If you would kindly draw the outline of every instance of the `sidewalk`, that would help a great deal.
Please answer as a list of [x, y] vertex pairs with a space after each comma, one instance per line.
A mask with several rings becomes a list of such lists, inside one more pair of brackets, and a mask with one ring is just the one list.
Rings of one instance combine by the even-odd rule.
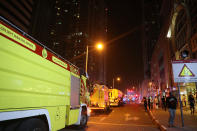
[[[175, 127], [168, 128], [170, 127], [168, 127], [168, 123], [169, 113], [167, 109], [166, 111], [160, 108], [158, 109], [154, 109], [149, 112], [150, 115], [155, 123], [159, 126], [160, 126], [161, 131], [162, 130], [173, 131], [197, 131], [197, 105], [195, 109], [195, 113], [196, 114], [192, 115], [191, 114], [189, 107], [183, 107], [183, 115], [184, 123], [184, 127], [182, 127], [182, 122], [181, 117], [180, 108], [178, 108], [176, 109], [175, 124], [174, 122]], [[161, 130], [161, 126], [163, 127]]]

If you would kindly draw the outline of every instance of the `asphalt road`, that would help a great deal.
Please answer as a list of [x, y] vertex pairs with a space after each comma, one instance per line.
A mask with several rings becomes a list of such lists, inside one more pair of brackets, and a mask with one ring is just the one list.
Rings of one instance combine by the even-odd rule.
[[143, 105], [135, 104], [127, 104], [121, 107], [113, 107], [111, 111], [112, 112], [107, 113], [97, 112], [91, 115], [91, 117], [90, 117], [86, 128], [82, 130], [83, 129], [79, 129], [72, 127], [68, 127], [60, 131], [63, 131], [107, 131], [159, 131], [159, 130], [152, 122], [150, 118], [146, 112], [144, 110]]

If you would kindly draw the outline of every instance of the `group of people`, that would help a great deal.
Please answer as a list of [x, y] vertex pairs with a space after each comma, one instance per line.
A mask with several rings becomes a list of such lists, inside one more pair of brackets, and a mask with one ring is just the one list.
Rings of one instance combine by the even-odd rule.
[[[191, 114], [194, 114], [195, 106], [195, 101], [194, 96], [190, 93], [188, 97], [188, 101], [190, 106]], [[182, 98], [182, 103], [184, 104], [182, 104], [185, 108], [187, 106], [187, 102], [186, 97], [184, 94]]]
[[157, 109], [159, 108], [159, 101], [158, 97], [153, 98], [150, 96], [149, 95], [148, 100], [145, 96], [143, 99], [145, 110], [146, 111], [147, 111], [147, 107], [150, 109], [154, 109], [152, 108]]
[[[174, 94], [170, 92], [168, 97], [163, 96], [161, 99], [162, 103], [161, 104], [163, 110], [164, 108], [166, 112], [166, 108], [168, 108], [169, 114], [169, 127], [174, 127], [174, 124], [175, 114], [178, 102], [176, 97], [173, 95]], [[148, 101], [145, 96], [143, 99], [145, 110], [146, 112], [147, 110], [147, 106], [150, 110], [151, 109], [154, 107], [150, 104], [153, 104], [153, 100], [152, 97], [148, 97]], [[193, 96], [190, 92], [190, 96], [189, 94], [188, 99], [190, 106], [191, 114], [194, 114], [195, 108], [195, 101]], [[157, 104], [156, 105], [158, 106], [159, 105], [159, 101], [157, 97], [154, 98], [157, 100], [155, 100]], [[186, 105], [185, 101], [183, 101], [185, 105], [186, 107]], [[156, 107], [157, 110], [158, 107]]]

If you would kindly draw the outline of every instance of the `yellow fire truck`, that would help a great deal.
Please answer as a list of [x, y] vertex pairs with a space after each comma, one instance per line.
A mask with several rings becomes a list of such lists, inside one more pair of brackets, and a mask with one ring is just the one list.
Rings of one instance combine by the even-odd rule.
[[22, 31], [0, 16], [0, 62], [1, 60], [0, 69], [0, 130], [32, 131], [35, 130], [48, 131], [55, 131], [63, 128], [68, 125], [78, 125], [82, 127], [86, 126], [89, 114], [89, 109], [86, 103], [86, 99], [80, 100], [87, 94], [86, 77], [80, 74], [80, 72], [78, 68], [55, 53]]
[[122, 104], [123, 102], [123, 94], [120, 90], [116, 89], [109, 89], [109, 93], [110, 103], [111, 106], [118, 106]]
[[91, 92], [90, 99], [90, 104], [91, 102], [90, 109], [93, 110], [102, 110], [106, 111], [110, 109], [110, 104], [108, 94], [108, 90], [107, 86], [103, 85], [95, 84], [93, 87], [93, 92]]

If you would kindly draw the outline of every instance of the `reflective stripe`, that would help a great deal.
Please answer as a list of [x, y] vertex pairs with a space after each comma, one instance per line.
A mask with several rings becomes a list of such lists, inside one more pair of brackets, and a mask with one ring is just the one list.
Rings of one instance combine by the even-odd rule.
[[[66, 61], [53, 54], [52, 52], [47, 49], [47, 50], [43, 47], [34, 42], [28, 38], [17, 32], [16, 30], [2, 22], [1, 20], [0, 23], [0, 35], [23, 47], [40, 56], [43, 57], [43, 50], [45, 51], [46, 59], [46, 60], [50, 61], [59, 66], [69, 71], [70, 71], [70, 67], [69, 62]], [[73, 70], [75, 69], [78, 72], [73, 72], [78, 75], [79, 75], [79, 69], [74, 66], [72, 66]], [[54, 61], [54, 58], [56, 58], [56, 61]], [[12, 35], [7, 35], [10, 34]], [[7, 33], [8, 32], [10, 33]]]

